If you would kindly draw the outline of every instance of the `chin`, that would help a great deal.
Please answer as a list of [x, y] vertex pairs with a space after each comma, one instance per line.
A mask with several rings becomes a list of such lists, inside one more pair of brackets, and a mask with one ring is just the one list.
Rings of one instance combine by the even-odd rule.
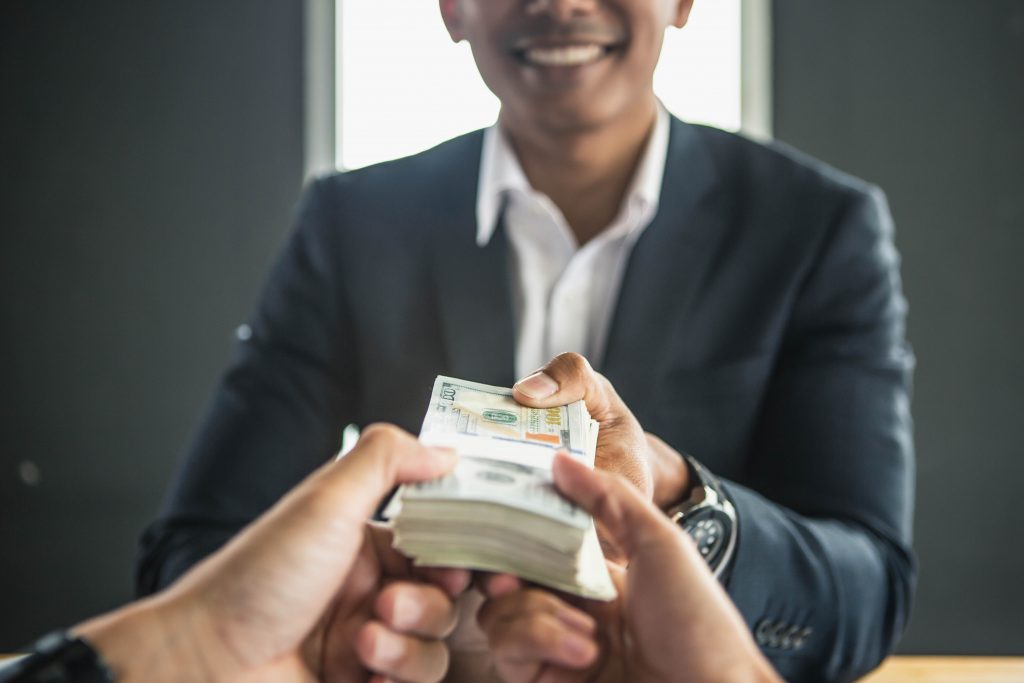
[[593, 131], [614, 123], [624, 112], [590, 106], [585, 108], [575, 107], [564, 107], [554, 108], [544, 113], [543, 117], [545, 128], [562, 132], [584, 132]]
[[520, 100], [523, 104], [516, 108], [519, 114], [517, 118], [525, 124], [560, 133], [583, 132], [599, 129], [614, 122], [627, 114], [628, 108], [624, 106], [614, 106], [610, 99], [597, 94], [584, 97], [573, 97], [545, 98], [541, 102], [528, 97]]

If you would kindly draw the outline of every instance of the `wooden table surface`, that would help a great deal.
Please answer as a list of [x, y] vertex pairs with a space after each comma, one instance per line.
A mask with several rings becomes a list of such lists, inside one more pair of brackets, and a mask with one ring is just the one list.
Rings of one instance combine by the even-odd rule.
[[862, 680], [862, 683], [1024, 683], [1024, 657], [955, 657], [933, 656], [898, 656], [887, 659], [880, 668]]
[[[1024, 657], [953, 657], [931, 656], [898, 656], [889, 658], [879, 669], [862, 680], [861, 683], [1024, 683]], [[16, 655], [8, 655], [0, 654], [0, 662]]]

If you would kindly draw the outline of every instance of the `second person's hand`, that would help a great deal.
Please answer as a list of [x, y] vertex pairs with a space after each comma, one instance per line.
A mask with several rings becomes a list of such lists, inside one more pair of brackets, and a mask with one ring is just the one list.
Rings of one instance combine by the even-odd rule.
[[205, 680], [304, 682], [316, 680], [336, 682], [392, 679], [413, 682], [440, 681], [448, 666], [448, 651], [443, 639], [455, 625], [453, 598], [467, 586], [470, 575], [464, 570], [440, 570], [414, 575], [407, 561], [391, 548], [389, 533], [366, 523], [382, 498], [397, 484], [431, 479], [447, 473], [455, 464], [454, 453], [425, 447], [398, 428], [380, 425], [367, 428], [352, 453], [314, 473], [239, 535], [163, 593], [77, 627], [74, 632], [88, 639], [114, 668], [120, 681]]
[[[594, 468], [623, 476], [659, 508], [666, 510], [685, 498], [690, 487], [689, 472], [682, 456], [659, 438], [645, 431], [606, 377], [595, 371], [584, 356], [574, 353], [563, 353], [529, 376], [516, 383], [513, 389], [515, 399], [525, 405], [540, 408], [564, 405], [582, 399], [590, 414], [600, 424]], [[607, 536], [602, 532], [602, 541], [609, 559], [621, 559], [618, 551], [609, 545]]]
[[489, 598], [479, 613], [479, 622], [489, 640], [498, 672], [511, 683], [598, 681], [664, 682], [684, 680], [700, 683], [781, 681], [753, 642], [749, 629], [691, 541], [633, 487], [621, 477], [591, 470], [567, 455], [558, 454], [554, 467], [555, 484], [562, 493], [593, 515], [628, 559], [628, 569], [613, 568], [621, 595], [611, 603], [570, 600], [541, 589], [523, 587], [517, 579], [507, 575], [491, 576], [484, 584]]

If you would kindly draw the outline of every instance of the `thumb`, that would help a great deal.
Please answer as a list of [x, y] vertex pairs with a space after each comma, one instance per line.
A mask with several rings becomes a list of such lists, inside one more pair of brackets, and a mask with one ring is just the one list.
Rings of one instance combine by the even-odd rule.
[[554, 483], [560, 492], [594, 517], [595, 521], [602, 526], [612, 542], [625, 552], [627, 560], [632, 561], [639, 550], [654, 545], [669, 544], [673, 547], [678, 541], [674, 527], [655, 506], [624, 478], [610, 473], [594, 470], [562, 451], [556, 455], [553, 464]]
[[579, 400], [584, 400], [590, 413], [597, 419], [609, 410], [617, 396], [608, 381], [593, 369], [585, 357], [576, 353], [563, 353], [554, 358], [536, 372], [518, 381], [513, 388], [513, 396], [519, 402], [525, 405], [537, 408], [560, 406]]
[[451, 471], [457, 460], [455, 452], [450, 449], [427, 447], [406, 432], [392, 425], [376, 424], [366, 428], [353, 450], [340, 459], [325, 466], [311, 478], [310, 483], [315, 485], [317, 495], [323, 498], [328, 505], [334, 501], [350, 515], [359, 518], [360, 524], [371, 515], [385, 495], [397, 485], [434, 479]]
[[457, 457], [452, 451], [427, 448], [396, 427], [376, 426], [367, 429], [357, 445], [347, 456], [320, 468], [215, 554], [189, 572], [169, 593], [170, 599], [186, 611], [193, 604], [232, 642], [245, 644], [245, 662], [268, 662], [296, 645], [308, 634], [343, 584], [364, 543], [364, 525], [383, 496], [396, 484], [423, 480], [442, 475], [453, 468]]

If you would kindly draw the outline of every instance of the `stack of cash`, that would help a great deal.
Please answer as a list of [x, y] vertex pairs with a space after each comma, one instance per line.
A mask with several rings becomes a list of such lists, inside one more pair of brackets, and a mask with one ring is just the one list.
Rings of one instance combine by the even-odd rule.
[[438, 376], [419, 438], [428, 445], [454, 448], [460, 457], [454, 472], [440, 479], [401, 487], [384, 511], [395, 529], [395, 547], [422, 566], [458, 567], [506, 573], [572, 594], [603, 600], [613, 599], [616, 593], [605, 564], [591, 516], [558, 494], [551, 479], [554, 453], [564, 451], [593, 467], [598, 428], [582, 401], [543, 410], [517, 404], [510, 389]]

